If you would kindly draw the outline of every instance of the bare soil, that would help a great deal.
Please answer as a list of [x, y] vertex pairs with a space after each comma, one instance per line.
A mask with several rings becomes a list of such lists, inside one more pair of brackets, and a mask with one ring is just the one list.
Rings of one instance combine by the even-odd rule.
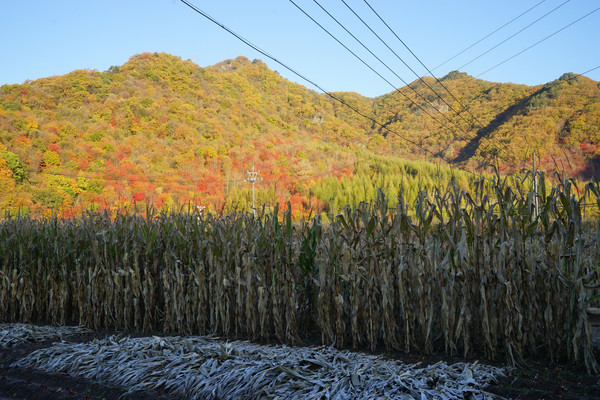
[[506, 398], [526, 400], [541, 399], [600, 399], [600, 376], [589, 376], [585, 370], [571, 365], [551, 365], [540, 362], [530, 363], [528, 367], [513, 370], [508, 377], [497, 384], [487, 387], [488, 391]]

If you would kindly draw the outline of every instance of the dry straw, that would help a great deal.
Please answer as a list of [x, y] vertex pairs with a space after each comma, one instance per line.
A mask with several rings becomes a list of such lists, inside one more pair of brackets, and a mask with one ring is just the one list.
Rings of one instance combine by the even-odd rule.
[[129, 392], [144, 390], [161, 390], [179, 394], [191, 399], [356, 399], [485, 399], [497, 398], [481, 389], [505, 374], [503, 369], [485, 365], [464, 363], [448, 364], [442, 362], [429, 366], [411, 365], [367, 355], [327, 348], [316, 348], [276, 346], [262, 346], [246, 342], [227, 342], [199, 337], [165, 337], [121, 338], [115, 336], [89, 343], [58, 343], [51, 347], [39, 350], [16, 362], [13, 366], [41, 368], [48, 372], [65, 373], [90, 379], [106, 381], [129, 388]]
[[70, 326], [64, 327], [34, 326], [36, 325], [12, 323], [14, 324], [0, 324], [0, 348], [9, 348], [21, 345], [26, 342], [39, 342], [47, 340], [51, 340], [62, 339], [74, 335], [88, 332], [88, 330], [82, 327], [74, 327]]

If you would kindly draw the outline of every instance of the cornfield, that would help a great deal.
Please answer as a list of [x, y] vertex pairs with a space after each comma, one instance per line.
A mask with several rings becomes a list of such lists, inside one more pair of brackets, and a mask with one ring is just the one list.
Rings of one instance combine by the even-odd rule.
[[[530, 192], [523, 182], [493, 178], [480, 180], [471, 194], [450, 185], [446, 190], [422, 191], [413, 204], [406, 204], [400, 194], [393, 210], [382, 192], [372, 202], [346, 208], [326, 224], [318, 217], [293, 222], [290, 209], [257, 216], [239, 213], [223, 216], [147, 211], [146, 216], [90, 213], [77, 218], [36, 220], [25, 216], [7, 217], [0, 225], [0, 321], [82, 325], [88, 328], [187, 334], [216, 334], [223, 337], [289, 343], [316, 342], [341, 348], [398, 350], [410, 352], [476, 355], [492, 359], [506, 358], [515, 365], [530, 357], [548, 356], [553, 360], [569, 360], [585, 365], [589, 372], [600, 372], [592, 350], [592, 337], [586, 309], [596, 297], [600, 279], [600, 226], [597, 219], [585, 220], [582, 201], [592, 198], [600, 205], [600, 186], [590, 182], [581, 195], [569, 180], [548, 189], [543, 179], [537, 194]], [[536, 196], [541, 202], [538, 211], [533, 205]]]

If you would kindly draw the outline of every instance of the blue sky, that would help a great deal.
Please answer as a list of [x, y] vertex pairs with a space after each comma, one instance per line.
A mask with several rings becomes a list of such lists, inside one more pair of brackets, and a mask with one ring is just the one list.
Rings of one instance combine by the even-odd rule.
[[[21, 83], [26, 80], [61, 74], [84, 68], [102, 71], [111, 66], [124, 64], [132, 55], [143, 52], [166, 52], [205, 66], [242, 55], [251, 59], [260, 58], [283, 76], [314, 89], [307, 83], [248, 47], [177, 0], [145, 0], [61, 1], [23, 0], [4, 2], [2, 23], [0, 27], [0, 84]], [[395, 89], [376, 75], [334, 41], [287, 0], [215, 1], [189, 0], [195, 5], [252, 42], [330, 91], [354, 91], [367, 96], [375, 96], [391, 92]], [[427, 1], [367, 0], [430, 70], [542, 0], [431, 0]], [[600, 65], [600, 10], [589, 16], [514, 59], [479, 77], [489, 81], [522, 83], [532, 85], [551, 81], [565, 72], [580, 73]], [[598, 0], [571, 0], [539, 22], [461, 70], [476, 76], [600, 6]], [[417, 78], [355, 18], [340, 0], [318, 0], [323, 6], [358, 37], [398, 75], [409, 83]], [[566, 0], [546, 0], [533, 10], [447, 64], [433, 71], [438, 78], [460, 67], [559, 5]], [[293, 0], [348, 45], [398, 88], [404, 84], [355, 42], [311, 0]], [[429, 74], [371, 12], [363, 0], [345, 0], [420, 76]], [[600, 68], [587, 75], [600, 82]]]

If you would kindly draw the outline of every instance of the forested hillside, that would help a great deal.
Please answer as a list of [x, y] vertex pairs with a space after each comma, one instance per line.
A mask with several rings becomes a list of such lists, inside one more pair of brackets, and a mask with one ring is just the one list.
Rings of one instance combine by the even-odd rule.
[[[406, 96], [395, 92], [374, 100], [379, 120], [392, 122], [387, 127], [406, 135], [422, 144], [428, 149], [459, 165], [472, 167], [491, 164], [497, 165], [502, 172], [515, 172], [531, 166], [532, 152], [538, 154], [543, 169], [564, 171], [569, 175], [585, 179], [591, 178], [596, 167], [596, 177], [600, 172], [600, 84], [586, 77], [568, 73], [552, 82], [534, 87], [514, 84], [499, 84], [476, 79], [462, 73], [452, 72], [438, 82], [426, 76], [423, 81], [410, 84], [421, 96], [406, 88], [401, 89]], [[397, 135], [391, 135], [393, 150], [400, 151], [409, 147], [409, 153], [419, 152], [419, 148], [412, 148]], [[427, 85], [434, 89], [440, 97], [430, 90]]]
[[346, 203], [373, 197], [377, 187], [383, 187], [393, 199], [400, 184], [410, 199], [416, 196], [419, 187], [445, 183], [453, 176], [462, 187], [468, 185], [468, 171], [491, 162], [507, 172], [527, 166], [534, 150], [542, 159], [544, 169], [565, 169], [567, 173], [589, 178], [594, 160], [599, 160], [600, 90], [596, 81], [567, 74], [545, 86], [501, 85], [475, 79], [460, 73], [451, 73], [441, 81], [461, 103], [457, 103], [433, 78], [424, 78], [445, 100], [441, 100], [419, 81], [411, 85], [421, 96], [406, 88], [371, 100], [352, 92], [335, 95], [381, 124], [366, 119], [329, 97], [284, 79], [260, 61], [241, 57], [204, 68], [167, 54], [146, 53], [133, 56], [127, 63], [104, 72], [80, 70], [64, 75], [0, 87], [0, 208], [8, 211], [27, 210], [38, 216], [59, 212], [64, 215], [84, 209], [142, 207], [149, 202], [162, 209], [185, 205], [202, 206], [214, 212], [247, 211], [252, 198], [246, 172], [254, 164], [262, 181], [257, 183], [257, 203], [270, 207], [289, 201], [295, 213], [333, 212]]

